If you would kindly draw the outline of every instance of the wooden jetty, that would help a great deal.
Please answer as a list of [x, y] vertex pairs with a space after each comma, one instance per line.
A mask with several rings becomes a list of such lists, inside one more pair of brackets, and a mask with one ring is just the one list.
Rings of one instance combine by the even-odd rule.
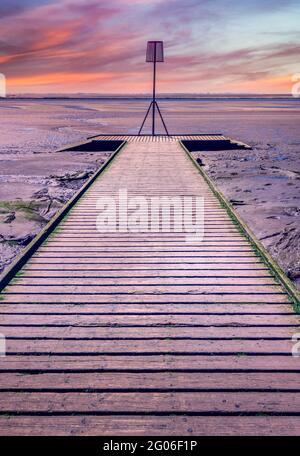
[[[123, 137], [128, 141], [105, 171], [89, 187], [55, 230], [35, 252], [3, 292], [0, 310], [0, 333], [5, 334], [7, 355], [0, 359], [0, 435], [300, 435], [300, 358], [292, 356], [293, 334], [300, 332], [300, 322], [292, 307], [290, 291], [276, 274], [230, 214], [216, 193], [179, 143], [180, 137], [146, 137]], [[99, 232], [96, 227], [97, 209], [96, 204], [99, 196], [116, 196], [120, 189], [127, 189], [128, 194], [150, 197], [154, 195], [177, 196], [192, 195], [205, 197], [204, 240], [195, 244], [186, 243], [185, 233], [163, 232]]]

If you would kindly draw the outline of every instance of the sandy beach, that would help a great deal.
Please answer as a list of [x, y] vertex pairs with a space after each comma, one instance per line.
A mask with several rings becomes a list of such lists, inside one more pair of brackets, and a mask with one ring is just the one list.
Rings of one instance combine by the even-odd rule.
[[[194, 153], [202, 160], [205, 169], [220, 189], [232, 203], [244, 220], [294, 282], [300, 289], [300, 213], [299, 200], [300, 178], [300, 100], [284, 98], [221, 98], [161, 101], [161, 106], [171, 133], [220, 133], [245, 142], [252, 146], [252, 150], [244, 150]], [[0, 101], [1, 130], [0, 141], [0, 206], [1, 228], [0, 232], [1, 270], [3, 270], [40, 230], [55, 213], [108, 157], [109, 153], [54, 152], [65, 145], [83, 140], [87, 137], [99, 133], [136, 133], [148, 102], [144, 100], [99, 100], [95, 99], [45, 100], [6, 99]]]

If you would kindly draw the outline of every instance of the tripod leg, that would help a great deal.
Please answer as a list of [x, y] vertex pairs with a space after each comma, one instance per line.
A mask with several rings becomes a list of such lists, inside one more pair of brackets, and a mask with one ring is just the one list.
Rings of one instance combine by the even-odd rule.
[[149, 106], [143, 121], [138, 133], [138, 135], [140, 135], [143, 128], [146, 120], [150, 111], [151, 107], [153, 103], [153, 102], [152, 100]]
[[152, 118], [152, 136], [155, 136], [155, 110], [156, 102], [153, 102]]
[[165, 130], [167, 134], [168, 137], [169, 135], [169, 134], [165, 123], [163, 118], [159, 107], [157, 103], [155, 102], [157, 109], [157, 110], [159, 114]]

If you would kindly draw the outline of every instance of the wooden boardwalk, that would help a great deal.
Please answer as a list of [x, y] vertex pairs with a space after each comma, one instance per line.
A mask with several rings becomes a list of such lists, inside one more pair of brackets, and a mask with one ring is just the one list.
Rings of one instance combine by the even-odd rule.
[[[0, 332], [7, 337], [7, 356], [0, 359], [0, 434], [25, 435], [275, 435], [300, 435], [300, 358], [292, 357], [292, 334], [300, 332], [299, 317], [294, 314], [285, 290], [281, 287], [230, 218], [177, 141], [158, 141], [136, 142], [132, 140], [123, 148], [110, 167], [89, 189], [47, 241], [37, 251], [14, 281], [6, 288], [1, 301]], [[129, 196], [177, 196], [192, 195], [205, 197], [205, 235], [203, 241], [191, 245], [185, 241], [185, 233], [163, 232], [140, 233], [124, 232], [98, 232], [95, 223], [98, 212], [96, 202], [99, 197], [117, 195], [120, 189], [127, 189]]]

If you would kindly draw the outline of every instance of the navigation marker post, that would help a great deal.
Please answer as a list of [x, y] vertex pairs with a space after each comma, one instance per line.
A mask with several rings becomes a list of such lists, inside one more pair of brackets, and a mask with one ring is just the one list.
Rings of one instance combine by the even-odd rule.
[[146, 62], [153, 62], [153, 85], [152, 100], [149, 106], [141, 126], [138, 135], [140, 135], [144, 126], [146, 120], [152, 109], [152, 136], [155, 136], [155, 110], [156, 108], [160, 117], [166, 133], [168, 137], [169, 134], [156, 99], [156, 62], [164, 62], [163, 41], [148, 41], [147, 46], [146, 58]]

